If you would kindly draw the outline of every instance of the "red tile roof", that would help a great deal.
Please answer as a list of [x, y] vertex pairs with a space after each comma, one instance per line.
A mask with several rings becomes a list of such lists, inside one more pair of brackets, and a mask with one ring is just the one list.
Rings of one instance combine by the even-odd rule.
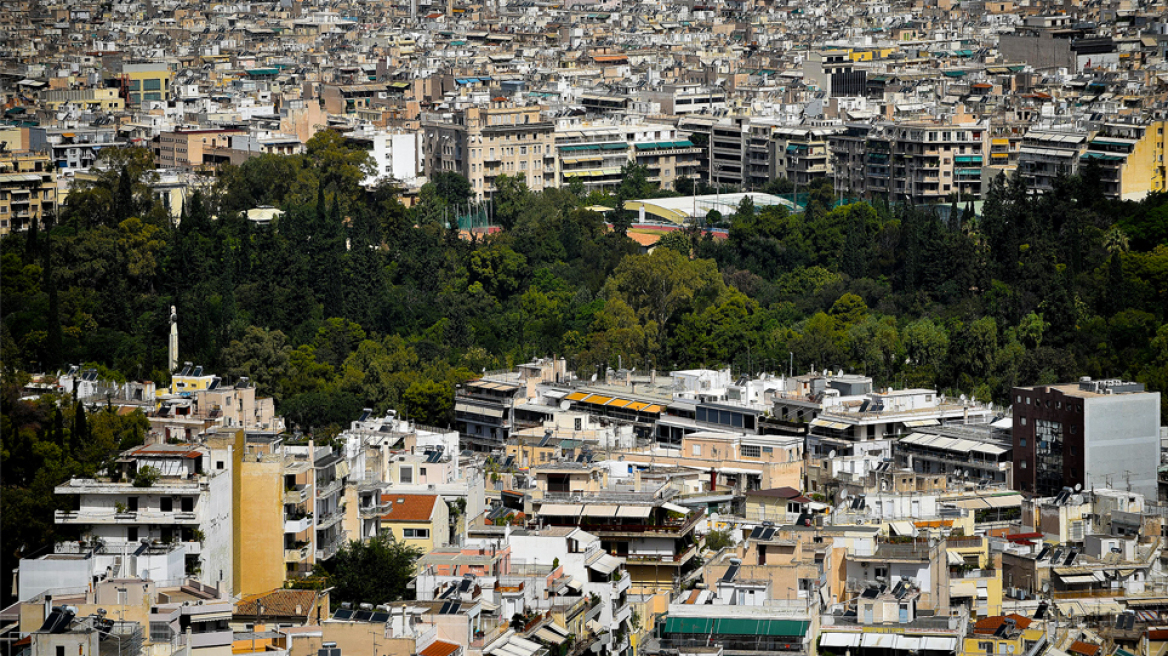
[[262, 605], [263, 611], [261, 617], [300, 617], [309, 618], [313, 610], [318, 597], [318, 592], [313, 590], [276, 589], [270, 592], [251, 595], [240, 600], [235, 606], [234, 615], [255, 618], [258, 614], [257, 602]]
[[449, 656], [460, 649], [460, 645], [454, 643], [438, 640], [419, 652], [420, 656]]
[[1069, 652], [1083, 655], [1084, 656], [1096, 656], [1100, 653], [1101, 649], [1100, 645], [1095, 645], [1081, 641], [1076, 641], [1066, 650]]
[[401, 522], [428, 522], [432, 517], [437, 499], [437, 495], [403, 495], [387, 494], [382, 496], [382, 501], [391, 504], [390, 512], [382, 516], [382, 521]]

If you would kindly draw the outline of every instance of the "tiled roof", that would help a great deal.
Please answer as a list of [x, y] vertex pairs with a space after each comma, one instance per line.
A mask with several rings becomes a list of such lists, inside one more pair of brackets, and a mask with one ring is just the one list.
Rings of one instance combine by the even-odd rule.
[[388, 494], [382, 496], [382, 501], [392, 504], [389, 512], [381, 517], [385, 521], [408, 522], [425, 522], [431, 519], [437, 499], [437, 495], [404, 495]]
[[1080, 654], [1084, 656], [1097, 656], [1101, 650], [1100, 646], [1080, 641], [1076, 641], [1066, 650], [1071, 653]]
[[420, 656], [449, 656], [459, 650], [460, 645], [454, 643], [438, 640], [419, 652]]
[[[246, 597], [236, 604], [234, 614], [238, 616], [255, 617], [309, 617], [317, 598], [317, 591], [307, 590], [279, 589], [266, 593], [260, 593]], [[262, 604], [263, 610], [262, 615], [259, 614], [258, 604]]]

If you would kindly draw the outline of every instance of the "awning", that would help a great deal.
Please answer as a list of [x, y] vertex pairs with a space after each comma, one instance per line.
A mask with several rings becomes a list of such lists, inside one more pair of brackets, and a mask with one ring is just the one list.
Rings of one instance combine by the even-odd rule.
[[581, 514], [587, 517], [611, 517], [615, 516], [620, 506], [612, 505], [585, 505]]
[[537, 512], [538, 515], [559, 516], [570, 516], [574, 517], [580, 515], [583, 508], [581, 504], [543, 504]]
[[795, 638], [801, 638], [806, 635], [809, 622], [797, 620], [777, 619], [760, 619], [733, 617], [704, 618], [700, 617], [666, 617], [664, 634], [700, 634], [704, 640], [713, 636], [728, 635], [777, 636]]
[[347, 460], [342, 459], [336, 463], [335, 470], [335, 474], [337, 478], [341, 478], [346, 477], [350, 474], [350, 469], [349, 464]]
[[939, 421], [935, 419], [923, 419], [904, 422], [904, 426], [912, 428], [928, 426], [934, 426], [939, 425]]
[[538, 639], [555, 645], [559, 645], [565, 642], [567, 639], [546, 628], [541, 628], [536, 631], [535, 636]]
[[577, 579], [573, 578], [568, 581], [567, 586], [575, 590], [581, 590], [583, 586], [583, 583]]
[[857, 633], [822, 633], [820, 641], [820, 647], [842, 647], [847, 648], [860, 646], [861, 634]]
[[848, 428], [848, 424], [840, 422], [835, 422], [825, 419], [817, 417], [810, 422], [812, 426], [827, 428], [835, 430], [842, 430]]
[[918, 651], [920, 648], [922, 638], [900, 635], [897, 641], [897, 649], [907, 651]]
[[948, 564], [952, 566], [960, 566], [964, 564], [964, 558], [958, 553], [951, 549], [947, 549], [947, 554]]
[[650, 506], [621, 506], [615, 516], [625, 518], [647, 518], [651, 515], [653, 508]]
[[889, 523], [889, 528], [893, 535], [909, 537], [915, 535], [915, 529], [910, 521], [894, 521]]
[[232, 618], [232, 612], [229, 611], [223, 612], [203, 614], [189, 616], [190, 622], [202, 622], [225, 621], [230, 621]]
[[679, 513], [684, 514], [688, 514], [689, 510], [685, 507], [670, 503], [666, 503], [662, 504], [663, 508], [671, 512]]
[[595, 562], [587, 566], [594, 570], [606, 575], [610, 574], [620, 566], [620, 559], [607, 554], [602, 556]]
[[881, 634], [870, 633], [862, 635], [861, 646], [867, 648], [882, 648], [891, 649], [895, 648], [898, 636], [895, 634]]
[[952, 652], [956, 649], [957, 642], [957, 638], [939, 637], [925, 637], [921, 639], [921, 649], [924, 650]]

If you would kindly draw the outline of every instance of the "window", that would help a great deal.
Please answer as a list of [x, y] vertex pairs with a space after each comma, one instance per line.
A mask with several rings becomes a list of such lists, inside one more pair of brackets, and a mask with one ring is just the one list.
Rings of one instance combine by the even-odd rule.
[[413, 475], [414, 471], [412, 467], [403, 467], [399, 469], [399, 482], [402, 484], [413, 484]]
[[741, 445], [741, 457], [759, 458], [761, 454], [761, 449], [759, 446], [751, 445]]
[[139, 528], [131, 526], [127, 528], [126, 538], [128, 542], [137, 542], [139, 538]]
[[423, 477], [427, 476], [427, 468], [423, 467], [422, 467], [420, 468], [419, 469], [419, 476]]
[[154, 621], [150, 621], [150, 638], [152, 642], [165, 643], [169, 642], [173, 636], [169, 622]]
[[160, 512], [173, 512], [173, 498], [169, 497], [161, 497], [160, 500]]
[[1020, 417], [1020, 421], [1022, 426], [1026, 426], [1027, 424], [1027, 418], [1023, 416], [1024, 417]]
[[691, 447], [691, 452], [692, 456], [701, 456], [701, 445], [693, 444]]
[[185, 496], [180, 498], [181, 504], [181, 510], [184, 512], [193, 512], [194, 508], [195, 501], [195, 497], [191, 496]]
[[129, 511], [134, 512], [138, 511], [138, 497], [134, 496], [135, 497], [128, 497], [127, 502], [127, 507]]
[[1025, 448], [1027, 446], [1027, 442], [1026, 438], [1020, 438], [1020, 446], [1021, 448]]
[[581, 431], [582, 429], [582, 418], [578, 417], [574, 419], [574, 427], [575, 431]]
[[56, 656], [65, 656], [65, 647], [63, 646], [58, 645], [55, 650]]
[[426, 539], [430, 537], [430, 529], [413, 529], [407, 528], [403, 530], [403, 538], [409, 538]]

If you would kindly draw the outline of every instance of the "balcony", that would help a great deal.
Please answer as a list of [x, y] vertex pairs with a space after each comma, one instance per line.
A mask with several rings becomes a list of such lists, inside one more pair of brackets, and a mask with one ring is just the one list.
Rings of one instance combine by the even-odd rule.
[[303, 562], [307, 560], [310, 552], [310, 546], [306, 545], [301, 547], [288, 549], [284, 549], [284, 561], [294, 563], [299, 562]]
[[316, 550], [316, 560], [326, 560], [334, 556], [345, 543], [347, 534], [343, 531], [336, 534], [331, 541], [319, 544]]
[[284, 522], [284, 532], [296, 534], [300, 533], [314, 526], [313, 515], [309, 514], [304, 516], [295, 518], [286, 518]]
[[316, 487], [316, 496], [318, 499], [322, 498], [326, 498], [340, 491], [343, 486], [343, 479], [336, 479], [332, 481]]
[[615, 582], [614, 587], [614, 594], [618, 595], [630, 589], [631, 585], [631, 577], [626, 571], [622, 578]]
[[134, 524], [187, 525], [200, 523], [195, 512], [129, 511], [119, 512], [115, 510], [91, 510], [67, 511], [57, 510], [54, 515], [55, 523], [70, 525], [92, 525], [96, 524], [107, 525]]
[[343, 508], [339, 508], [331, 513], [317, 515], [316, 526], [317, 530], [325, 530], [335, 525], [344, 518]]
[[695, 555], [697, 551], [696, 545], [693, 545], [676, 554], [630, 554], [626, 556], [626, 562], [630, 565], [663, 565], [674, 566], [683, 564]]
[[382, 517], [389, 512], [391, 508], [391, 504], [387, 502], [364, 506], [360, 506], [359, 511], [361, 519], [374, 519]]
[[298, 486], [295, 488], [285, 491], [284, 500], [284, 504], [289, 505], [297, 505], [303, 503], [309, 499], [309, 488], [306, 486]]

